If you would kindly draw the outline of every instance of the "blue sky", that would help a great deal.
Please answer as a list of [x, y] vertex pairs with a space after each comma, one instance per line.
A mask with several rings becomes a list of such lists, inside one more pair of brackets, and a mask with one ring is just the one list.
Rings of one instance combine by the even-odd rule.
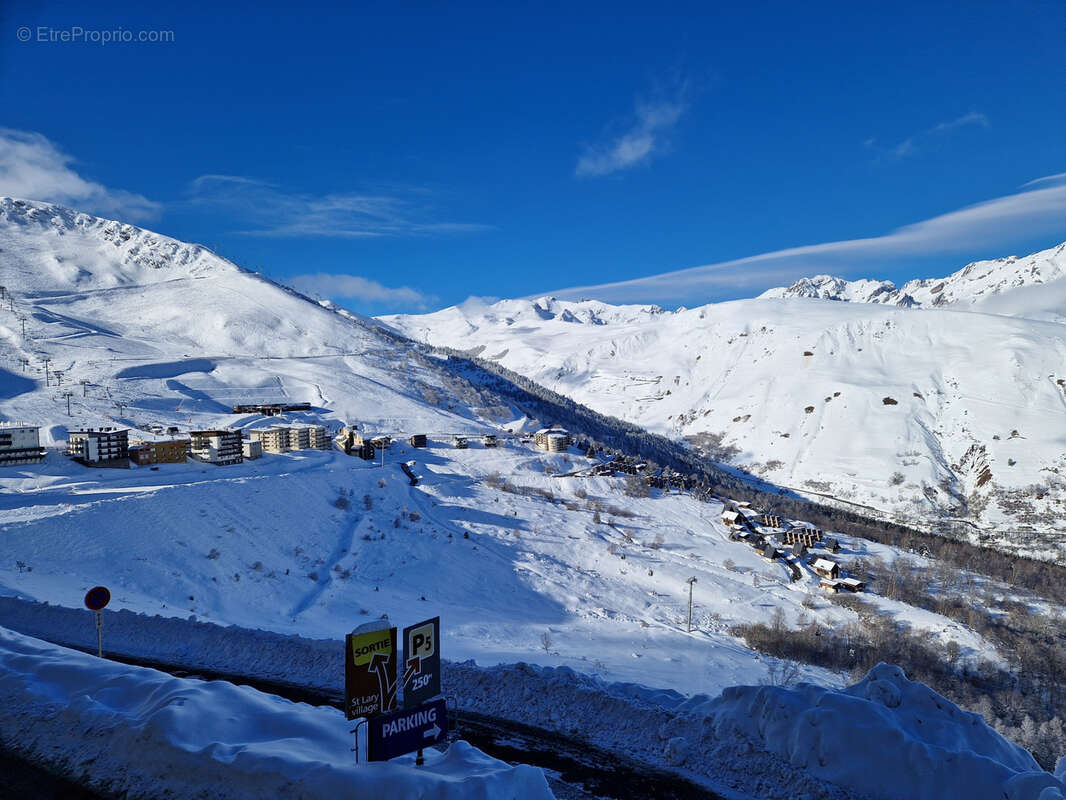
[[[0, 193], [54, 200], [209, 245], [238, 263], [367, 313], [432, 309], [477, 296], [513, 297], [551, 292], [619, 301], [690, 305], [742, 296], [816, 272], [903, 280], [953, 271], [969, 260], [1039, 250], [1066, 240], [1066, 78], [1061, 1], [874, 3], [622, 4], [552, 4], [260, 3], [255, 9], [8, 1], [0, 7]], [[74, 27], [103, 32], [167, 31], [170, 42], [47, 41]]]

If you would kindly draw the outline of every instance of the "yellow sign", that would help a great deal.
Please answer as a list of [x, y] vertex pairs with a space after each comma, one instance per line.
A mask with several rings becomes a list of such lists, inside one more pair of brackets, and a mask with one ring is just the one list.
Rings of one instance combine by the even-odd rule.
[[393, 650], [394, 631], [385, 630], [349, 636], [354, 665], [363, 666], [369, 664], [374, 654], [379, 653], [385, 656], [391, 657]]

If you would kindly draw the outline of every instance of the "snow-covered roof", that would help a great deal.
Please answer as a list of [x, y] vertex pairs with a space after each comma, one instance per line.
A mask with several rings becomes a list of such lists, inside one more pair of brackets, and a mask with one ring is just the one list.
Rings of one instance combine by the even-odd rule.
[[815, 569], [825, 570], [830, 571], [838, 567], [835, 562], [823, 558], [819, 558], [814, 561], [812, 565]]

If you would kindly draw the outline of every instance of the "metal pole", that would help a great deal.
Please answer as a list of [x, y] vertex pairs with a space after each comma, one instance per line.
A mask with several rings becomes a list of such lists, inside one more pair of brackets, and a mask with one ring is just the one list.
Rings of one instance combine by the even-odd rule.
[[693, 586], [696, 581], [695, 575], [686, 581], [688, 582], [690, 591], [689, 596], [688, 617], [687, 632], [691, 634], [692, 628], [693, 591]]
[[95, 621], [98, 643], [98, 657], [102, 658], [102, 611], [95, 611]]

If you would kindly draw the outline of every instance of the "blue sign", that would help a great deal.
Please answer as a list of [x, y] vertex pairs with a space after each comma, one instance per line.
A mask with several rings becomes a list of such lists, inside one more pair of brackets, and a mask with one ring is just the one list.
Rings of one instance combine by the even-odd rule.
[[385, 761], [435, 744], [443, 740], [448, 730], [445, 699], [438, 699], [419, 707], [377, 715], [368, 721], [369, 732], [367, 755], [368, 761]]

